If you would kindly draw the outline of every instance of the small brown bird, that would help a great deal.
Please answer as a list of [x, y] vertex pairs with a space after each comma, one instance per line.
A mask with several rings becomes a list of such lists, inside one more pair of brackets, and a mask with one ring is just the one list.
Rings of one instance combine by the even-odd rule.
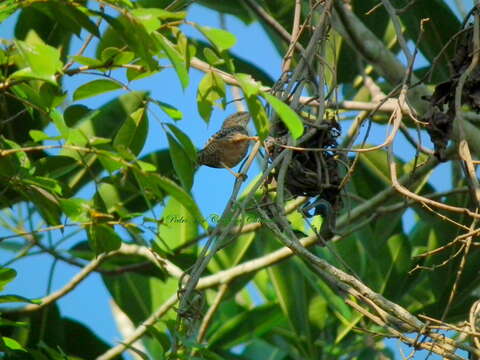
[[197, 159], [198, 164], [216, 168], [226, 168], [236, 176], [239, 175], [230, 170], [235, 166], [246, 156], [248, 149], [250, 140], [257, 140], [257, 138], [248, 136], [247, 125], [251, 115], [247, 112], [238, 112], [225, 119], [220, 130], [210, 138], [204, 148], [198, 152]]

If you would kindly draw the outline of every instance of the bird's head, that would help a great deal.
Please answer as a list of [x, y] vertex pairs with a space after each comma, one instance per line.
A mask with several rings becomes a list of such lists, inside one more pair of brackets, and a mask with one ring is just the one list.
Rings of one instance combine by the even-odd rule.
[[246, 127], [250, 118], [250, 114], [247, 112], [238, 112], [236, 113], [231, 115], [224, 120], [222, 127], [222, 129], [238, 126]]

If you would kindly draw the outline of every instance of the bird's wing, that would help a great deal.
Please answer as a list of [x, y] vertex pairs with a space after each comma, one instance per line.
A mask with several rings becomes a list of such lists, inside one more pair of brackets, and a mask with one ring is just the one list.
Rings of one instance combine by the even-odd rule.
[[244, 127], [240, 126], [233, 126], [235, 127], [223, 128], [216, 133], [212, 136], [210, 137], [205, 146], [205, 148], [209, 146], [212, 142], [217, 141], [223, 142], [224, 141], [235, 141], [235, 136], [240, 135], [238, 134], [244, 135], [248, 135], [247, 131]]

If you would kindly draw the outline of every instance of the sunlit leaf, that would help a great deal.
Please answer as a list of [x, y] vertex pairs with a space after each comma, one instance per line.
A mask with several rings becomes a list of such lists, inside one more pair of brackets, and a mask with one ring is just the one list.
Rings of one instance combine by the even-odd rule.
[[242, 89], [247, 97], [252, 97], [259, 94], [261, 90], [261, 85], [254, 80], [249, 74], [244, 74], [240, 73], [235, 76], [238, 81], [239, 82]]
[[196, 27], [215, 47], [220, 53], [233, 47], [237, 41], [234, 35], [227, 31], [221, 29], [217, 29], [204, 26], [196, 25]]
[[40, 40], [35, 42], [28, 42], [17, 40], [15, 43], [17, 47], [21, 60], [17, 62], [20, 69], [10, 76], [13, 78], [21, 78], [23, 77], [44, 80], [56, 85], [56, 81], [55, 74], [62, 69], [62, 62], [60, 59], [60, 51], [53, 47], [43, 43]]
[[277, 98], [267, 93], [263, 93], [262, 95], [272, 107], [289, 130], [293, 138], [297, 139], [301, 137], [304, 131], [304, 127], [302, 121], [296, 113], [287, 105], [281, 101]]
[[160, 33], [154, 33], [157, 42], [169, 59], [173, 66], [181, 83], [183, 90], [188, 86], [189, 80], [188, 72], [185, 64], [182, 58], [178, 52], [171, 46], [167, 39], [165, 39]]
[[166, 114], [171, 118], [174, 120], [181, 120], [183, 117], [183, 113], [179, 110], [171, 105], [154, 99], [150, 100], [156, 105]]
[[223, 80], [219, 75], [212, 71], [207, 73], [200, 82], [197, 93], [197, 106], [199, 114], [201, 115], [204, 121], [208, 123], [214, 106], [217, 105], [216, 101], [220, 99], [224, 99], [226, 95], [226, 89], [225, 84]]
[[0, 338], [2, 347], [6, 347], [8, 349], [12, 351], [20, 351], [27, 352], [27, 350], [19, 343], [15, 340], [11, 338], [7, 337], [2, 337]]
[[90, 202], [86, 200], [78, 198], [71, 198], [67, 199], [60, 199], [60, 205], [65, 214], [73, 221], [78, 222], [84, 222], [89, 220], [88, 212], [91, 208]]
[[[97, 48], [97, 52], [101, 52], [105, 47], [114, 46], [118, 48], [122, 48], [126, 45], [128, 45], [128, 49], [133, 52], [143, 61], [145, 66], [148, 71], [152, 71], [158, 68], [158, 63], [153, 57], [157, 49], [154, 39], [147, 31], [145, 27], [137, 17], [133, 16], [123, 16], [116, 18], [109, 15], [104, 12], [93, 11], [107, 21], [111, 26], [112, 28], [107, 30], [109, 35], [103, 34], [99, 47]], [[108, 45], [104, 46], [106, 41]]]
[[80, 55], [74, 55], [76, 56], [72, 56], [71, 59], [78, 63], [82, 65], [94, 67], [98, 67], [104, 64], [101, 61], [97, 59], [84, 56]]
[[115, 91], [123, 87], [117, 82], [105, 79], [97, 79], [99, 80], [94, 80], [85, 84], [81, 86], [76, 89], [73, 95], [73, 100], [79, 100], [87, 98], [101, 94], [106, 92]]

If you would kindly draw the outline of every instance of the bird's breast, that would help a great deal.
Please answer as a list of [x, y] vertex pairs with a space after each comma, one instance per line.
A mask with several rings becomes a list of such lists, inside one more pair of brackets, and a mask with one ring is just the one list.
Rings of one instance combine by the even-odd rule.
[[249, 145], [249, 141], [244, 141], [240, 142], [227, 142], [223, 148], [221, 159], [222, 157], [221, 162], [230, 168], [236, 166], [245, 156], [248, 150]]

